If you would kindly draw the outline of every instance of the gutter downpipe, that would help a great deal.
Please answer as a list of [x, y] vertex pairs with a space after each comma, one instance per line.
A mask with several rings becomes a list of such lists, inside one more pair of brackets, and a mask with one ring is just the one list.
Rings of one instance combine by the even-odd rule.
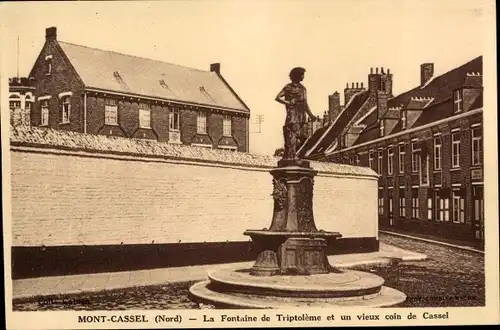
[[84, 134], [87, 133], [87, 94], [88, 93], [84, 92], [84, 123], [83, 132]]

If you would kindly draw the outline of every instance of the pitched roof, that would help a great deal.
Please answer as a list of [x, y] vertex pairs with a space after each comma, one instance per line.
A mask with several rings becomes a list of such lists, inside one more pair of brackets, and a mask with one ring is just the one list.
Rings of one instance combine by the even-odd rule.
[[345, 108], [338, 116], [333, 123], [326, 127], [322, 128], [321, 134], [317, 133], [317, 138], [312, 137], [307, 143], [306, 148], [308, 150], [309, 156], [313, 156], [316, 154], [324, 152], [334, 141], [340, 133], [352, 119], [356, 114], [361, 106], [365, 103], [369, 95], [369, 91], [364, 91], [354, 95]]
[[[399, 95], [388, 101], [388, 107], [406, 106], [414, 97], [428, 97], [433, 99], [423, 110], [422, 113], [411, 127], [417, 127], [452, 116], [453, 103], [451, 97], [454, 90], [466, 85], [467, 72], [478, 72], [482, 73], [482, 55], [467, 63], [433, 79], [422, 88], [420, 86]], [[380, 126], [379, 122], [375, 122], [376, 118], [368, 118], [371, 116], [377, 116], [376, 111], [364, 120], [368, 125], [356, 140], [353, 145], [358, 145], [369, 141], [379, 137], [378, 130]], [[470, 108], [472, 110], [477, 109], [482, 107], [482, 91], [474, 101]], [[402, 125], [398, 122], [389, 134], [394, 134], [402, 131]]]
[[[482, 73], [482, 55], [472, 60], [439, 76], [435, 77], [422, 87], [418, 86], [395, 97], [388, 100], [388, 108], [402, 106], [406, 106], [410, 101], [412, 97], [429, 97], [434, 99], [427, 105], [427, 108], [440, 103], [452, 97], [452, 91], [461, 87], [465, 84], [466, 77], [468, 72], [478, 72]], [[370, 124], [376, 121], [377, 113], [374, 111], [362, 121], [363, 124]]]
[[200, 70], [170, 63], [87, 47], [59, 41], [59, 44], [67, 57], [87, 87], [123, 93], [139, 95], [184, 102], [227, 108], [245, 112], [249, 112], [249, 110], [217, 73], [213, 72]]
[[354, 144], [360, 144], [380, 137], [380, 126], [379, 122], [375, 123], [375, 124], [371, 125], [363, 130], [363, 131], [360, 135], [356, 140]]

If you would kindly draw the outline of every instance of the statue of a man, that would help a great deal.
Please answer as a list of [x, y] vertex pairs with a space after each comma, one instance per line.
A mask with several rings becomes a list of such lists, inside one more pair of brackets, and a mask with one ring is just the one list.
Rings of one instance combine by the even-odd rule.
[[304, 79], [305, 69], [300, 67], [296, 67], [291, 70], [289, 75], [291, 83], [285, 85], [275, 98], [276, 101], [286, 106], [286, 117], [285, 124], [283, 128], [284, 139], [285, 143], [284, 148], [283, 159], [298, 160], [297, 151], [306, 138], [305, 125], [307, 123], [306, 114], [310, 117], [311, 121], [317, 120], [310, 110], [307, 101], [307, 93], [306, 88], [300, 83]]

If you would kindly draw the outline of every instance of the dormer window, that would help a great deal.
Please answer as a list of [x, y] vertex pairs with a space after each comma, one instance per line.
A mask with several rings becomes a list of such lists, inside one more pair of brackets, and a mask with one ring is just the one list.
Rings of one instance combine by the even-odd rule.
[[385, 133], [385, 131], [384, 120], [381, 120], [380, 123], [380, 136], [383, 137]]
[[406, 129], [407, 118], [406, 117], [406, 111], [402, 110], [404, 111], [401, 111], [401, 126], [403, 130]]
[[455, 113], [462, 112], [463, 110], [463, 95], [462, 90], [458, 90], [454, 91], [454, 111]]
[[46, 75], [50, 75], [52, 72], [52, 55], [48, 55], [45, 57], [46, 71]]

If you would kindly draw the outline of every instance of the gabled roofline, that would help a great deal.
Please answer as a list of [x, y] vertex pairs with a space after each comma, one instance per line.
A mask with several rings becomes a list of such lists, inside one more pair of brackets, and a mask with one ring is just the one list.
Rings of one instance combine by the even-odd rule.
[[166, 98], [162, 98], [134, 93], [127, 93], [110, 90], [93, 87], [89, 87], [85, 86], [85, 91], [91, 92], [111, 94], [113, 95], [129, 97], [140, 98], [156, 101], [166, 102], [175, 104], [179, 104], [193, 106], [209, 108], [226, 111], [234, 112], [248, 115], [251, 113], [248, 111], [244, 111], [237, 109], [224, 107], [201, 103], [182, 101], [178, 100], [174, 100]]
[[452, 116], [420, 126], [409, 129], [390, 135], [385, 136], [380, 138], [369, 141], [333, 152], [328, 154], [324, 153], [325, 156], [329, 156], [348, 151], [352, 150], [372, 144], [397, 137], [407, 134], [419, 131], [424, 129], [433, 127], [451, 121], [481, 113], [483, 112], [483, 107], [467, 111], [467, 112]]
[[[311, 156], [312, 151], [316, 149], [329, 132], [340, 117], [342, 113], [346, 111], [355, 98], [361, 94], [368, 91], [360, 91], [352, 96], [348, 102], [344, 107], [344, 108], [335, 119], [332, 123], [330, 123], [328, 127], [325, 131], [316, 142], [310, 150], [306, 152], [304, 156], [307, 157]], [[364, 105], [368, 99], [362, 104]]]
[[231, 86], [220, 73], [216, 72], [217, 75], [233, 94], [242, 104], [246, 109], [249, 113], [250, 112], [250, 108], [247, 105], [240, 97], [236, 92]]
[[[52, 41], [54, 42], [56, 47], [61, 54], [63, 54], [63, 59], [68, 66], [69, 66], [73, 73], [76, 77], [83, 87], [85, 87], [85, 84], [77, 71], [67, 56], [65, 52], [60, 45], [58, 40], [56, 39]], [[46, 40], [37, 58], [33, 64], [32, 68], [29, 73], [28, 78], [33, 76], [32, 75], [36, 64], [39, 60], [41, 56], [49, 41], [47, 40]]]

